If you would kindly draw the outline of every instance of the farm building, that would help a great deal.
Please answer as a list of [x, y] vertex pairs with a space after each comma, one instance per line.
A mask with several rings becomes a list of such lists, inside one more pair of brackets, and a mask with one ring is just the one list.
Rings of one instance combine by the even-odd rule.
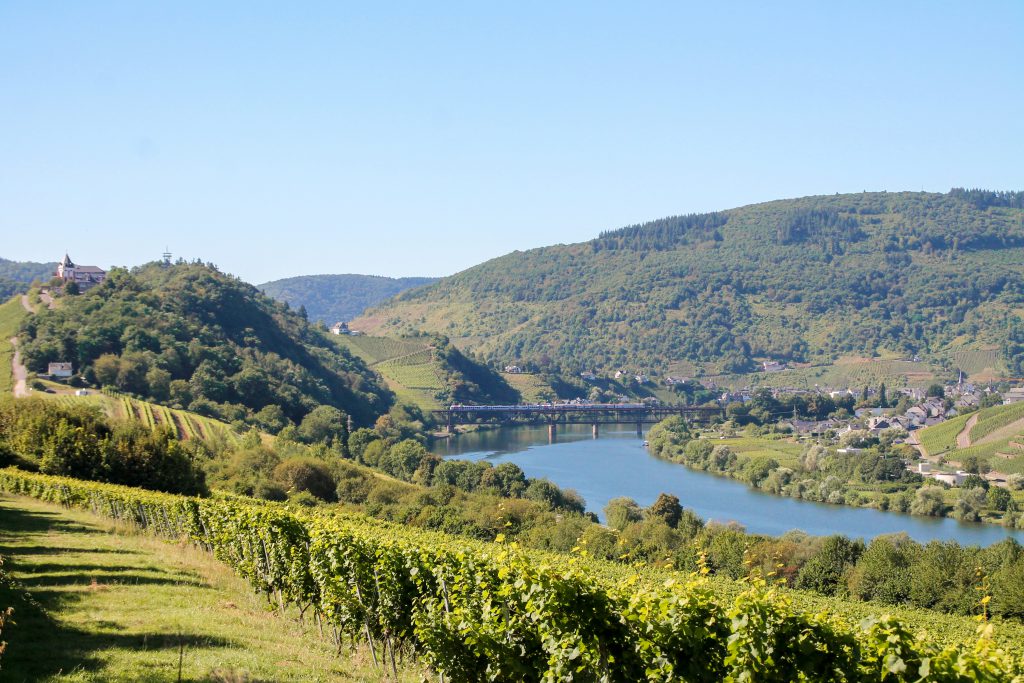
[[71, 362], [52, 362], [48, 364], [48, 372], [49, 376], [66, 378], [71, 377], [73, 373], [73, 367]]

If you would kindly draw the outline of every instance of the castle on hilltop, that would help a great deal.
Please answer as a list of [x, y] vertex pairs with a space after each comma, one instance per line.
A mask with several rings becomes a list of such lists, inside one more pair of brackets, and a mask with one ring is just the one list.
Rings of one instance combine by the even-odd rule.
[[80, 266], [71, 261], [67, 252], [63, 259], [58, 263], [55, 275], [66, 283], [73, 282], [77, 285], [80, 291], [84, 291], [103, 282], [106, 277], [106, 271], [96, 266]]

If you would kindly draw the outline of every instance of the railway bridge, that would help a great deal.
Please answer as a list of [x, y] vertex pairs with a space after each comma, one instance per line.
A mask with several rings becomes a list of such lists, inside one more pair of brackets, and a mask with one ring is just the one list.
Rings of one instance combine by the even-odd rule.
[[470, 405], [454, 404], [445, 409], [433, 411], [439, 422], [446, 424], [449, 433], [453, 433], [457, 425], [479, 424], [524, 425], [548, 425], [549, 440], [555, 440], [558, 425], [592, 425], [594, 438], [598, 437], [600, 424], [635, 424], [638, 436], [642, 436], [643, 424], [653, 424], [672, 416], [680, 416], [689, 421], [706, 423], [718, 418], [724, 418], [724, 409], [720, 407], [667, 405], [648, 405], [640, 403], [614, 404], [581, 403], [558, 404], [499, 405]]

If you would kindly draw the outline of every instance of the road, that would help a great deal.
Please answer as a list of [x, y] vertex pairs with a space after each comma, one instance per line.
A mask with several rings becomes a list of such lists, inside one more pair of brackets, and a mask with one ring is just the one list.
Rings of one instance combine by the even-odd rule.
[[17, 398], [27, 397], [29, 393], [27, 385], [27, 370], [25, 366], [21, 364], [21, 360], [20, 351], [17, 346], [17, 337], [12, 337], [9, 342], [14, 346], [15, 350], [12, 360], [12, 373], [14, 381], [14, 396]]

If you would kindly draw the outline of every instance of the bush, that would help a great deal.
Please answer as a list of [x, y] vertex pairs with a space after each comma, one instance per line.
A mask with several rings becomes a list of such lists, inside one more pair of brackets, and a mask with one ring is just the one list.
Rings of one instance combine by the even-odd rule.
[[275, 468], [273, 474], [275, 481], [290, 492], [307, 492], [324, 501], [336, 501], [336, 484], [326, 464], [318, 459], [309, 457], [293, 457], [284, 461]]

